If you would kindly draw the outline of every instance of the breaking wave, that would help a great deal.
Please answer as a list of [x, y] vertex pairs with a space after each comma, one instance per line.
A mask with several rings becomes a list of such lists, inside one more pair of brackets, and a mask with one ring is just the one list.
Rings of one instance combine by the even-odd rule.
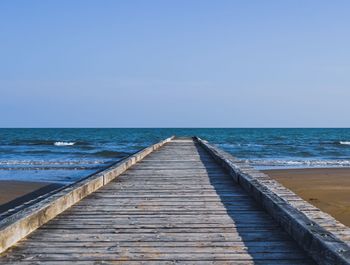
[[15, 166], [17, 167], [0, 167], [0, 171], [4, 170], [9, 171], [31, 171], [54, 170], [63, 170], [67, 171], [82, 170], [96, 170], [104, 168], [101, 166], [92, 166], [88, 167], [84, 166], [77, 166], [73, 167], [65, 166], [54, 166], [56, 167], [50, 166], [36, 166], [32, 167], [24, 166], [26, 167], [21, 167]]
[[350, 167], [350, 160], [245, 160], [245, 162], [247, 162], [254, 166], [259, 167], [272, 167], [270, 168], [276, 167], [291, 168], [306, 167], [310, 168], [325, 167]]
[[29, 165], [27, 166], [34, 165], [93, 165], [102, 164], [106, 163], [106, 161], [98, 160], [74, 160], [60, 161], [40, 160], [2, 160], [4, 161], [0, 161], [0, 166], [3, 165]]
[[74, 142], [54, 142], [54, 145], [57, 146], [72, 146], [76, 143]]
[[73, 146], [71, 145], [78, 146], [89, 146], [90, 144], [89, 142], [81, 141], [74, 141], [76, 142], [71, 141], [53, 140], [37, 140], [33, 139], [29, 140], [24, 139], [22, 140], [17, 140], [13, 141], [7, 145], [20, 146], [53, 146], [51, 145], [60, 146]]

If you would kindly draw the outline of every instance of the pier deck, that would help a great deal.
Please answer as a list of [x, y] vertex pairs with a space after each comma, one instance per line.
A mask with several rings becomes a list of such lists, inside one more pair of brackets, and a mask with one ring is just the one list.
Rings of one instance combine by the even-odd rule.
[[223, 169], [208, 153], [191, 139], [180, 139], [171, 141], [136, 164], [117, 178], [79, 202], [35, 231], [3, 254], [0, 264], [175, 264], [219, 264], [313, 264], [307, 256], [290, 237]]

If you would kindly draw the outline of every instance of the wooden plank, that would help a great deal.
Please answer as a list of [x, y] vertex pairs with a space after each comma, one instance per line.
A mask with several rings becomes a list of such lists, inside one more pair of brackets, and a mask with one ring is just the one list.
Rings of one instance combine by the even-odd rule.
[[[294, 253], [277, 252], [247, 253], [197, 253], [191, 252], [178, 254], [174, 253], [158, 252], [160, 253], [134, 253], [131, 251], [127, 251], [119, 253], [115, 251], [109, 254], [107, 250], [102, 253], [89, 252], [88, 253], [80, 253], [70, 252], [69, 254], [65, 253], [47, 253], [35, 254], [37, 253], [29, 254], [23, 254], [18, 258], [26, 257], [24, 258], [33, 262], [42, 260], [49, 261], [56, 261], [67, 260], [72, 263], [76, 261], [112, 261], [116, 260], [120, 261], [139, 260], [139, 261], [146, 260], [163, 261], [165, 260], [170, 261], [179, 259], [183, 261], [194, 261], [219, 260], [229, 262], [227, 261], [258, 260], [274, 260], [278, 261], [282, 259], [295, 260], [304, 260], [305, 258], [302, 254], [294, 252]], [[254, 255], [254, 260], [251, 256]]]
[[[179, 264], [194, 265], [226, 265], [230, 264], [241, 265], [305, 265], [310, 264], [308, 260], [267, 260], [269, 259], [261, 260], [237, 260], [231, 261], [206, 260], [194, 261], [184, 260], [180, 259], [168, 260], [158, 261], [160, 260], [144, 260], [146, 259], [136, 261], [130, 260], [126, 262], [122, 260], [116, 260], [99, 262], [95, 261], [81, 261], [75, 260], [73, 264], [76, 265], [126, 265], [171, 265]], [[9, 261], [6, 265], [67, 265], [67, 260], [50, 261], [46, 260], [40, 261], [24, 261], [17, 262], [19, 261]]]
[[[136, 264], [140, 265], [149, 264], [155, 265], [164, 264], [168, 265], [170, 264], [174, 265], [175, 264], [197, 264], [204, 265], [208, 264], [219, 265], [225, 264], [252, 265], [250, 264], [259, 265], [263, 264], [266, 265], [283, 265], [287, 264], [290, 265], [309, 264], [308, 261], [302, 260], [303, 259], [297, 260], [293, 259], [289, 260], [273, 260], [269, 259], [259, 260], [236, 260], [215, 260], [211, 259], [207, 260], [184, 260], [177, 258], [179, 259], [168, 260], [147, 260], [143, 259], [139, 260], [110, 260], [105, 260], [102, 262], [95, 260], [86, 260], [84, 261], [74, 260], [74, 263], [68, 263], [69, 264], [86, 264], [101, 265], [110, 264], [114, 265], [125, 264], [131, 265]], [[23, 264], [38, 265], [43, 264], [48, 265], [63, 264], [67, 264], [66, 260], [58, 260], [50, 261], [52, 260], [34, 261], [25, 261], [27, 260], [19, 262], [11, 261], [7, 264], [15, 265], [13, 264]]]

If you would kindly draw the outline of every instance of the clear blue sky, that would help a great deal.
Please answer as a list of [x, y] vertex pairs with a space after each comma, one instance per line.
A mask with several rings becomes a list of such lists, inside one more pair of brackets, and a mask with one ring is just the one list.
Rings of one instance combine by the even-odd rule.
[[206, 1], [202, 0], [118, 1], [30, 1], [2, 0], [0, 7], [0, 127], [207, 127], [329, 127], [350, 127], [350, 1], [279, 1]]

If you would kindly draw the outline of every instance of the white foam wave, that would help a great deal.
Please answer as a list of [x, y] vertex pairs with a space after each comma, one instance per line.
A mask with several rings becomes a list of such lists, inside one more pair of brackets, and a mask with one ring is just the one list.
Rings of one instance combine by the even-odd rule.
[[74, 142], [65, 142], [59, 141], [61, 142], [55, 142], [54, 145], [57, 146], [72, 146], [76, 143]]
[[260, 144], [248, 143], [222, 143], [217, 145], [221, 148], [226, 148], [230, 149], [238, 147], [262, 147], [264, 146]]
[[0, 160], [0, 166], [3, 165], [7, 166], [8, 165], [29, 165], [27, 166], [36, 165], [85, 165], [94, 165], [103, 164], [106, 162], [102, 160], [76, 160], [58, 161], [54, 161], [46, 160], [48, 161], [40, 160]]
[[342, 145], [350, 145], [350, 141], [340, 141], [339, 143]]
[[247, 162], [253, 165], [253, 166], [262, 167], [287, 167], [285, 168], [292, 167], [316, 167], [350, 167], [350, 160], [245, 160], [245, 162]]

